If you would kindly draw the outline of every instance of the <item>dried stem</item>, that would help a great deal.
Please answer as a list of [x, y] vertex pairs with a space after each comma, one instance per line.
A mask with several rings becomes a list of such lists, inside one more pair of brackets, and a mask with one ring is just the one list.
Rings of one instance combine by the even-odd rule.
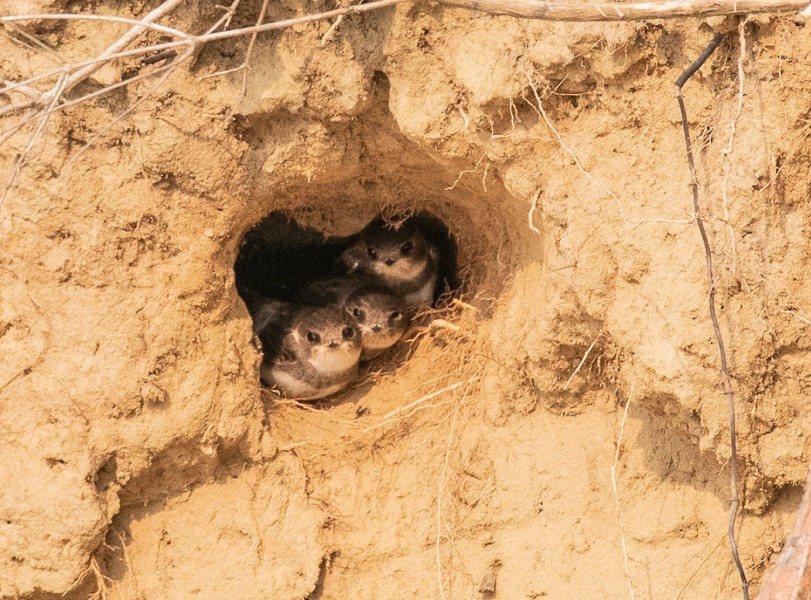
[[[63, 174], [70, 170], [75, 162], [94, 143], [111, 129], [117, 123], [125, 118], [140, 106], [157, 91], [157, 90], [168, 78], [176, 68], [194, 54], [194, 47], [188, 49], [178, 58], [166, 65], [148, 73], [140, 75], [120, 83], [125, 86], [138, 80], [148, 78], [163, 73], [163, 75], [152, 87], [127, 109], [118, 115], [91, 138], [66, 164], [63, 170]], [[224, 15], [209, 28], [208, 32], [216, 31], [220, 27], [228, 24], [241, 0], [234, 0]], [[62, 105], [67, 107], [70, 102]], [[82, 100], [77, 98], [76, 102]]]
[[[5, 37], [14, 43], [35, 51], [38, 49], [43, 51], [54, 59], [58, 64], [67, 64], [67, 61], [58, 53], [40, 40], [35, 36], [29, 33], [22, 28], [9, 24], [5, 27], [11, 33], [1, 32], [0, 33]], [[17, 38], [16, 36], [23, 40]]]
[[744, 600], [749, 599], [748, 582], [739, 555], [734, 529], [739, 504], [738, 487], [735, 412], [734, 395], [731, 383], [725, 348], [715, 307], [715, 284], [712, 265], [712, 252], [700, 210], [698, 184], [685, 104], [682, 94], [682, 88], [692, 75], [697, 72], [722, 41], [724, 35], [716, 33], [709, 45], [703, 50], [699, 56], [678, 78], [675, 85], [675, 91], [681, 114], [693, 199], [695, 218], [702, 240], [705, 252], [707, 278], [709, 286], [709, 311], [719, 351], [723, 384], [728, 406], [730, 429], [730, 447], [731, 495], [728, 534], [732, 555], [740, 576]]
[[677, 0], [630, 3], [597, 3], [551, 2], [539, 0], [439, 0], [444, 5], [475, 10], [494, 14], [542, 20], [592, 22], [643, 20], [688, 17], [701, 17], [725, 15], [737, 15], [762, 13], [797, 12], [807, 7], [808, 0]]
[[[233, 68], [221, 70], [201, 77], [201, 79], [207, 79], [217, 77], [236, 72], [242, 71], [242, 83], [240, 97], [240, 101], [247, 95], [247, 83], [250, 66], [250, 61], [253, 50], [258, 34], [254, 31], [248, 44], [244, 61], [238, 66]], [[265, 17], [269, 0], [264, 0], [255, 25], [261, 25]]]
[[[9, 192], [17, 178], [30, 152], [46, 125], [51, 113], [66, 107], [71, 103], [58, 104], [64, 93], [68, 91], [103, 66], [104, 61], [82, 66], [68, 65], [57, 71], [59, 78], [51, 90], [42, 94], [38, 99], [28, 102], [26, 108], [41, 106], [45, 108], [27, 114], [16, 124], [0, 135], [0, 142], [4, 141], [29, 122], [39, 118], [39, 123], [19, 158], [15, 162], [11, 174], [0, 196], [0, 210]], [[181, 0], [168, 0], [140, 20], [124, 19], [136, 24], [97, 58], [102, 61], [107, 60], [137, 37], [147, 28], [159, 27], [154, 25], [153, 21], [163, 16], [183, 1]], [[43, 17], [43, 15], [29, 16], [27, 17], [0, 17], [0, 23], [19, 19]], [[78, 15], [61, 15], [68, 17]], [[188, 36], [179, 32], [184, 37]]]
[[[247, 95], [247, 83], [250, 66], [251, 57], [258, 33], [253, 33], [247, 47], [245, 59], [243, 65], [244, 68], [240, 100]], [[264, 20], [266, 13], [268, 4], [268, 0], [263, 0], [259, 15], [256, 22], [256, 25], [261, 25]]]
[[58, 100], [65, 88], [68, 77], [64, 74], [59, 80], [54, 88], [55, 92], [49, 108], [40, 118], [39, 123], [23, 151], [16, 160], [12, 168], [12, 170], [7, 182], [0, 196], [0, 210], [1, 210], [7, 196], [18, 176], [22, 168], [25, 164], [29, 154], [46, 125], [54, 105]]
[[[406, 2], [411, 0], [378, 0], [364, 5], [354, 5], [333, 10], [239, 29], [206, 33], [199, 35], [187, 35], [183, 39], [131, 49], [126, 51], [113, 51], [113, 47], [119, 49], [129, 43], [129, 37], [138, 27], [134, 28], [101, 55], [93, 59], [59, 68], [0, 89], [0, 93], [7, 92], [19, 85], [27, 85], [34, 82], [56, 76], [76, 68], [83, 67], [80, 71], [73, 73], [68, 81], [67, 90], [112, 60], [140, 55], [150, 52], [155, 52], [180, 48], [196, 48], [203, 44], [218, 40], [227, 39], [287, 28], [296, 25], [319, 20], [328, 19], [342, 15], [368, 12]], [[30, 108], [38, 103], [28, 102], [8, 106], [0, 109], [0, 115]], [[145, 27], [149, 16], [166, 7], [171, 7], [183, 1], [181, 0], [170, 0], [144, 18], [143, 22], [135, 21]], [[47, 98], [43, 97], [39, 103], [43, 104]], [[113, 88], [105, 88], [102, 92]]]
[[[136, 24], [132, 28], [101, 54], [99, 58], [104, 58], [112, 56], [125, 47], [148, 28], [157, 29], [185, 39], [187, 35], [177, 30], [157, 25], [154, 22], [181, 4], [183, 0], [168, 0], [138, 21], [131, 20]], [[64, 91], [68, 91], [102, 67], [104, 63], [97, 63], [93, 65], [88, 65], [71, 74], [67, 81]], [[43, 98], [43, 102], [47, 102], [47, 93]], [[16, 17], [7, 17], [8, 20]]]

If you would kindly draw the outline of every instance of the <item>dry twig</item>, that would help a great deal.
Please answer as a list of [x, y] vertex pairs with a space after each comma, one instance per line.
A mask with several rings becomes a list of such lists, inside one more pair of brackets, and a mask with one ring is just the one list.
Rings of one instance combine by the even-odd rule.
[[[21, 104], [3, 108], [1, 112], [20, 106], [27, 110], [40, 106], [39, 110], [30, 111], [16, 124], [0, 136], [0, 144], [32, 120], [39, 118], [39, 123], [21, 154], [16, 160], [6, 184], [0, 196], [0, 210], [10, 190], [13, 186], [30, 152], [46, 125], [51, 113], [55, 112], [64, 93], [70, 90], [95, 72], [104, 65], [106, 60], [121, 50], [148, 28], [152, 28], [186, 37], [182, 32], [157, 25], [153, 22], [163, 16], [177, 6], [183, 0], [168, 0], [138, 21], [131, 19], [116, 19], [136, 24], [98, 57], [101, 61], [83, 65], [66, 65], [54, 72], [60, 74], [52, 90], [42, 93], [40, 97]], [[24, 17], [10, 16], [0, 17], [0, 23], [37, 18], [66, 18], [77, 17], [81, 15], [31, 15]], [[19, 83], [5, 86], [7, 90], [23, 85]]]
[[33, 51], [41, 50], [48, 55], [58, 63], [63, 65], [67, 62], [62, 56], [40, 40], [35, 36], [27, 32], [23, 29], [10, 24], [5, 25], [8, 32], [0, 30], [0, 35], [10, 40], [11, 42]]
[[[210, 31], [200, 35], [184, 34], [183, 39], [140, 47], [124, 51], [111, 51], [115, 47], [124, 47], [122, 40], [128, 39], [132, 32], [148, 25], [148, 18], [162, 8], [183, 0], [171, 0], [145, 17], [142, 21], [115, 19], [97, 15], [89, 15], [96, 19], [140, 23], [103, 54], [93, 59], [65, 66], [1, 88], [0, 93], [5, 93], [17, 87], [70, 72], [67, 89], [74, 86], [104, 65], [116, 59], [136, 56], [152, 52], [171, 50], [185, 47], [195, 49], [204, 43], [283, 29], [305, 23], [336, 17], [342, 15], [363, 13], [395, 5], [410, 0], [379, 0], [362, 5], [354, 5], [320, 13], [312, 14], [244, 28], [214, 32]], [[12, 112], [17, 112], [42, 104], [51, 99], [51, 92], [47, 92], [38, 101], [10, 105], [0, 109], [0, 116]], [[95, 93], [76, 100], [73, 104], [84, 101], [132, 82], [129, 80], [115, 86], [110, 86]], [[37, 17], [25, 16], [4, 18], [11, 19], [31, 19]], [[60, 104], [55, 110], [59, 110], [67, 106]], [[223, 23], [227, 25], [231, 17]]]
[[[56, 14], [12, 15], [0, 17], [0, 24], [22, 21], [46, 19], [70, 20], [79, 19], [133, 24], [132, 28], [100, 55], [93, 59], [66, 65], [21, 81], [7, 83], [0, 90], [0, 94], [18, 90], [28, 96], [26, 100], [0, 108], [0, 115], [23, 113], [17, 122], [0, 132], [0, 145], [32, 122], [39, 122], [23, 153], [15, 163], [6, 185], [0, 196], [0, 209], [16, 180], [28, 154], [42, 132], [49, 117], [53, 113], [100, 96], [144, 78], [162, 74], [163, 76], [142, 99], [115, 120], [113, 124], [126, 116], [159, 87], [179, 64], [190, 57], [202, 44], [248, 35], [252, 35], [244, 65], [246, 74], [256, 35], [263, 32], [283, 29], [299, 24], [351, 14], [364, 13], [410, 0], [379, 0], [362, 5], [347, 6], [330, 11], [263, 24], [265, 1], [256, 26], [232, 30], [216, 31], [221, 27], [227, 27], [240, 0], [235, 0], [227, 14], [203, 35], [192, 35], [182, 31], [153, 23], [180, 4], [183, 0], [168, 0], [140, 20], [122, 17], [87, 14]], [[108, 86], [70, 101], [65, 101], [63, 97], [65, 93], [86, 79], [103, 66], [117, 59], [142, 55], [151, 52], [172, 51], [180, 48], [184, 50], [180, 57], [169, 64], [144, 74]], [[122, 50], [148, 28], [179, 38], [169, 42]], [[49, 91], [36, 91], [30, 85], [54, 78], [58, 79]], [[106, 133], [109, 127], [98, 134]], [[243, 89], [247, 85], [243, 79]]]
[[739, 504], [738, 489], [735, 415], [734, 393], [732, 389], [725, 348], [715, 308], [715, 283], [712, 264], [712, 252], [700, 210], [698, 184], [685, 104], [682, 94], [682, 88], [694, 73], [698, 71], [722, 41], [724, 35], [716, 33], [709, 45], [704, 49], [696, 60], [680, 75], [675, 84], [675, 91], [681, 114], [690, 178], [696, 222], [701, 236], [705, 252], [707, 278], [709, 286], [709, 311], [720, 356], [722, 378], [725, 394], [727, 398], [730, 428], [730, 445], [731, 495], [728, 534], [732, 555], [740, 576], [744, 600], [749, 599], [748, 582], [738, 552], [734, 529]]
[[661, 19], [768, 13], [807, 11], [811, 14], [811, 7], [806, 7], [808, 0], [677, 0], [628, 3], [598, 3], [551, 2], [539, 0], [440, 0], [444, 5], [515, 17], [559, 21], [589, 21], [593, 22]]
[[[160, 73], [164, 73], [153, 86], [137, 100], [94, 135], [83, 146], [65, 165], [63, 169], [63, 174], [69, 172], [73, 165], [95, 142], [106, 134], [109, 130], [139, 107], [156, 92], [159, 87], [163, 84], [178, 66], [193, 55], [194, 47], [188, 49], [179, 57], [167, 64], [153, 71], [127, 80], [120, 83], [127, 85], [139, 80], [155, 76]], [[234, 0], [223, 16], [218, 19], [208, 30], [209, 34], [222, 27], [226, 26], [233, 16], [241, 0]]]
[[[50, 14], [0, 17], [0, 23], [22, 20], [57, 19], [93, 19], [105, 21], [114, 21], [130, 23], [135, 25], [104, 52], [91, 64], [85, 64], [70, 74], [65, 84], [65, 88], [62, 93], [71, 89], [97, 71], [109, 60], [147, 29], [154, 29], [186, 40], [188, 35], [178, 30], [158, 25], [153, 22], [172, 10], [184, 0], [168, 0], [139, 20], [118, 17], [94, 15]], [[41, 96], [40, 103], [45, 104], [52, 100], [54, 96], [58, 97], [54, 88]], [[77, 65], [66, 65], [63, 69], [52, 72], [54, 74], [68, 72]]]
[[[255, 31], [250, 38], [243, 63], [235, 68], [218, 71], [209, 75], [204, 76], [200, 79], [205, 79], [219, 76], [239, 71], [243, 72], [240, 101], [247, 95], [247, 83], [250, 66], [250, 61], [253, 50], [258, 35]], [[263, 23], [266, 13], [269, 0], [263, 0], [256, 23], [257, 26]]]

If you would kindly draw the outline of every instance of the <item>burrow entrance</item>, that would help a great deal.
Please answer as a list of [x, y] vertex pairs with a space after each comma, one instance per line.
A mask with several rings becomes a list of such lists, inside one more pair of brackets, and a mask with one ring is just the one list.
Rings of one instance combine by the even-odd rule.
[[[363, 115], [351, 120], [318, 124], [317, 140], [306, 137], [312, 126], [294, 124], [302, 119], [288, 115], [252, 114], [239, 120], [240, 135], [255, 147], [258, 162], [262, 161], [272, 183], [259, 176], [248, 214], [249, 225], [241, 235], [242, 242], [234, 266], [237, 289], [249, 288], [271, 297], [288, 300], [299, 281], [325, 276], [348, 241], [379, 215], [407, 215], [420, 220], [422, 228], [441, 250], [443, 290], [474, 308], [477, 322], [486, 321], [516, 276], [531, 264], [537, 272], [543, 269], [542, 235], [526, 226], [530, 201], [516, 198], [507, 192], [495, 168], [485, 169], [477, 154], [449, 159], [407, 139], [390, 113], [387, 80], [377, 76]], [[375, 368], [398, 369], [415, 351], [406, 340], [402, 353], [393, 353], [390, 362]], [[433, 340], [427, 347], [436, 352], [434, 365], [443, 365], [443, 353], [456, 353], [454, 346]], [[297, 132], [288, 148], [279, 144], [280, 128]], [[529, 305], [536, 306], [541, 296], [536, 289], [530, 291]], [[330, 153], [325, 156], [321, 141], [328, 140]], [[285, 155], [284, 163], [273, 157]]]

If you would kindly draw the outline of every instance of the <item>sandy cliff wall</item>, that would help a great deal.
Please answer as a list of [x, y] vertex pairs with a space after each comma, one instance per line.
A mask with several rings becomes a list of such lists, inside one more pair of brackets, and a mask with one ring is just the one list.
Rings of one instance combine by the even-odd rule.
[[[761, 17], [746, 24], [742, 82], [737, 23], [726, 19], [588, 25], [522, 21], [417, 3], [345, 19], [324, 43], [330, 22], [309, 23], [258, 37], [243, 98], [241, 73], [203, 78], [243, 63], [247, 38], [208, 44], [154, 92], [149, 80], [56, 113], [0, 210], [0, 490], [0, 597], [11, 598], [89, 597], [103, 581], [109, 598], [522, 598], [625, 597], [630, 577], [637, 598], [739, 596], [725, 540], [728, 501], [728, 420], [708, 311], [703, 249], [692, 216], [689, 179], [673, 82], [718, 29], [730, 33], [718, 51], [685, 88], [710, 239], [715, 253], [719, 310], [737, 396], [743, 507], [739, 538], [744, 565], [756, 584], [791, 524], [808, 464], [811, 296], [806, 281], [811, 248], [809, 198], [809, 36], [787, 19]], [[426, 210], [443, 220], [457, 240], [463, 301], [437, 314], [347, 394], [312, 411], [260, 394], [249, 317], [234, 288], [233, 264], [246, 232], [271, 210], [284, 210], [299, 223], [336, 236], [356, 232], [379, 211]], [[121, 34], [121, 27], [93, 22], [33, 22], [24, 28], [68, 62], [101, 52]], [[54, 67], [56, 58], [10, 28], [0, 40], [0, 75], [9, 81]], [[164, 22], [200, 33], [222, 13], [207, 2], [180, 7]], [[631, 400], [615, 477], [627, 544], [629, 577], [625, 572], [611, 473], [624, 405]], [[85, 92], [152, 67], [132, 57], [99, 70]], [[268, 21], [333, 7], [325, 3], [271, 2]], [[7, 174], [30, 138], [30, 128], [0, 145], [0, 165]], [[94, 12], [140, 17], [155, 5], [99, 2]], [[262, 3], [244, 1], [230, 26], [252, 25]], [[73, 9], [72, 2], [16, 5], [16, 12]], [[149, 91], [150, 97], [106, 131], [108, 125]]]

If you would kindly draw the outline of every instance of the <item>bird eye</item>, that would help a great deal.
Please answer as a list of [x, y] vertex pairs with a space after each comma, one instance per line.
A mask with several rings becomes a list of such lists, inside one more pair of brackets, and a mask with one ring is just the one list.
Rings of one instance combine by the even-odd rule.
[[351, 310], [351, 312], [352, 316], [357, 319], [360, 320], [364, 318], [364, 311], [357, 307], [356, 307]]
[[367, 247], [367, 253], [369, 257], [373, 259], [377, 259], [377, 253], [375, 249], [371, 247]]
[[400, 253], [404, 256], [407, 256], [413, 251], [414, 247], [413, 243], [411, 241], [407, 241], [402, 245], [400, 249]]
[[389, 318], [390, 321], [396, 321], [400, 319], [401, 319], [402, 315], [399, 311], [392, 312]]
[[351, 327], [345, 327], [342, 331], [342, 335], [344, 339], [349, 340], [353, 338], [355, 334], [355, 330]]
[[315, 332], [309, 331], [311, 332], [307, 332], [306, 337], [309, 342], [314, 345], [319, 343], [321, 340], [321, 338], [319, 334]]

